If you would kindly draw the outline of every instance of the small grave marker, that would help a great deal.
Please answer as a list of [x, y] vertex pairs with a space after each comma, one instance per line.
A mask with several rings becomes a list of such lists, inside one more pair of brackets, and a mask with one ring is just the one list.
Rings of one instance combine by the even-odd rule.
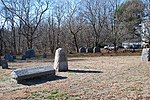
[[4, 57], [4, 59], [10, 62], [13, 62], [14, 60], [13, 56], [9, 54], [6, 54]]
[[94, 47], [93, 50], [94, 53], [100, 53], [101, 51], [99, 47]]
[[43, 58], [47, 58], [47, 54], [45, 52], [43, 55]]
[[87, 48], [86, 51], [86, 53], [93, 53], [93, 48]]
[[8, 64], [7, 60], [2, 60], [1, 63], [2, 69], [8, 69]]
[[35, 51], [32, 49], [28, 49], [30, 50], [27, 50], [25, 54], [26, 56], [26, 58], [30, 58], [35, 57]]
[[21, 60], [26, 60], [26, 55], [22, 55]]
[[79, 49], [79, 53], [86, 53], [86, 48], [82, 47]]

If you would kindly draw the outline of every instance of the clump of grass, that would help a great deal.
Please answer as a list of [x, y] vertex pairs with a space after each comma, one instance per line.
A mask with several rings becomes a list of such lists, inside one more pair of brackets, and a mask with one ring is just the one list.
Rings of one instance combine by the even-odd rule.
[[40, 100], [79, 100], [74, 97], [70, 97], [65, 93], [58, 90], [53, 90], [51, 91], [45, 90], [41, 91], [32, 93], [32, 96], [28, 99], [31, 99], [35, 100], [33, 99]]

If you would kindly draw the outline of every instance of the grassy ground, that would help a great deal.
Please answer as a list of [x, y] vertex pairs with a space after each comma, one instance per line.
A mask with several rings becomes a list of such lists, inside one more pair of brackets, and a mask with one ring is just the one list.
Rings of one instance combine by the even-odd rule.
[[9, 64], [9, 69], [0, 69], [0, 100], [16, 100], [20, 99], [35, 100], [88, 100], [150, 100], [150, 62], [142, 62], [140, 56], [136, 56], [141, 53], [131, 53], [127, 56], [120, 56], [123, 54], [119, 54], [119, 56], [113, 55], [112, 54], [107, 56], [100, 56], [100, 53], [96, 56], [89, 54], [84, 55], [80, 54], [72, 55], [74, 54], [69, 54], [68, 60], [69, 68], [68, 72], [57, 72], [56, 74], [57, 76], [53, 79], [36, 79], [26, 83], [27, 84], [18, 84], [14, 82], [10, 76], [11, 72], [16, 69], [21, 69], [34, 67], [47, 66], [53, 66], [53, 59], [47, 58], [49, 59], [43, 59], [39, 57], [38, 59], [32, 59], [24, 61], [18, 60]]

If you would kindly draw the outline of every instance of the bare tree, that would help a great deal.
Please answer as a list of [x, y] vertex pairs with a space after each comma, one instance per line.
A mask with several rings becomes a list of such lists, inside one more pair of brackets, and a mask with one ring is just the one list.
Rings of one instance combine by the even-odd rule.
[[62, 47], [61, 46], [60, 35], [62, 31], [61, 28], [63, 19], [66, 12], [65, 11], [65, 2], [63, 2], [57, 1], [56, 4], [54, 4], [53, 12], [54, 18], [53, 20], [57, 20], [54, 22], [56, 22], [57, 30], [54, 31], [56, 31], [55, 35], [56, 33], [56, 48]]
[[55, 29], [55, 25], [54, 21], [53, 12], [51, 16], [49, 13], [48, 22], [48, 32], [49, 44], [51, 52], [51, 53], [55, 53], [54, 52], [56, 48], [56, 46], [57, 46], [55, 41], [56, 41]]
[[84, 16], [80, 16], [80, 12], [78, 8], [80, 7], [78, 7], [80, 2], [72, 4], [69, 2], [68, 3], [68, 11], [67, 9], [68, 13], [68, 16], [67, 14], [68, 19], [66, 20], [68, 24], [67, 27], [69, 32], [72, 36], [73, 42], [75, 46], [76, 50], [76, 52], [79, 52], [79, 44], [78, 46], [79, 42], [78, 44], [79, 40], [78, 42], [79, 37], [78, 33], [79, 35], [79, 33], [82, 29], [82, 25], [84, 22], [82, 17]]
[[112, 45], [113, 43], [114, 47], [114, 50], [117, 51], [117, 44], [118, 46], [120, 42], [121, 43], [123, 38], [127, 35], [125, 24], [125, 22], [119, 20], [118, 15], [118, 10], [121, 4], [122, 3], [118, 0], [109, 0], [108, 3], [108, 9], [109, 13], [107, 15], [107, 23], [106, 21], [107, 25], [106, 23], [105, 28], [109, 34], [108, 37], [107, 41]]
[[84, 4], [85, 7], [83, 12], [85, 16], [84, 17], [86, 18], [89, 25], [92, 29], [93, 30], [93, 34], [95, 42], [95, 44], [94, 42], [95, 46], [100, 46], [100, 44], [104, 42], [106, 38], [104, 38], [102, 34], [103, 34], [102, 31], [104, 26], [105, 20], [106, 22], [107, 6], [107, 0], [102, 1], [100, 0], [95, 0], [91, 1], [89, 0], [85, 0], [83, 4]]
[[5, 19], [5, 20], [0, 28], [0, 63], [2, 59], [1, 57], [3, 54], [3, 37], [4, 39], [3, 35], [4, 27], [7, 19]]
[[[34, 39], [38, 37], [38, 34], [36, 34], [36, 30], [42, 19], [43, 14], [47, 11], [48, 7], [48, 2], [45, 2], [46, 6], [44, 8], [44, 2], [38, 1], [39, 0], [33, 1], [29, 0], [22, 0], [21, 4], [22, 8], [20, 9], [17, 8], [20, 3], [18, 0], [15, 0], [15, 2], [9, 1], [7, 1], [1, 0], [3, 5], [6, 6], [4, 7], [8, 9], [8, 11], [9, 11], [22, 21], [24, 30], [24, 32], [22, 32], [22, 36], [23, 34], [27, 40], [27, 44], [28, 48], [32, 48], [33, 47], [33, 43]], [[12, 2], [14, 6], [10, 5], [10, 2]], [[21, 10], [23, 14], [23, 16], [21, 15], [20, 14]], [[34, 5], [34, 4], [35, 3], [34, 2], [38, 4]], [[33, 2], [33, 5], [30, 4], [32, 4]]]

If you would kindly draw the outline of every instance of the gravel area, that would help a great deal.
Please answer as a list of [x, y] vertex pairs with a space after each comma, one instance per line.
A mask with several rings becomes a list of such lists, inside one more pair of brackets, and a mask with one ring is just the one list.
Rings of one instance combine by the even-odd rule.
[[[33, 93], [48, 90], [46, 91], [58, 90], [64, 93], [69, 97], [75, 97], [76, 99], [87, 100], [150, 100], [150, 62], [142, 62], [140, 56], [108, 56], [104, 57], [74, 57], [68, 58], [69, 67], [69, 71], [65, 72], [57, 72], [57, 77], [54, 79], [48, 80], [44, 80], [42, 79], [37, 82], [37, 80], [32, 80], [31, 82], [24, 84], [18, 84], [14, 82], [15, 81], [11, 79], [10, 74], [13, 70], [27, 68], [45, 66], [53, 66], [53, 61], [52, 59], [42, 60], [33, 60], [21, 61], [17, 61], [13, 63], [9, 63], [9, 68], [11, 69], [1, 69], [0, 67], [0, 100], [16, 100], [25, 99], [29, 98], [33, 96]], [[41, 100], [40, 98], [36, 98], [36, 100]]]

